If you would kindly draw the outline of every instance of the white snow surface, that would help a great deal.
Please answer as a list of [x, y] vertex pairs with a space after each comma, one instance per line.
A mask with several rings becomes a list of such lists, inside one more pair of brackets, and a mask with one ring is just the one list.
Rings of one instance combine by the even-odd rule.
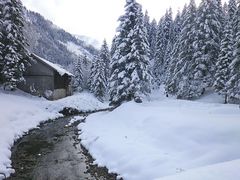
[[216, 94], [206, 96], [202, 99], [198, 101], [190, 101], [178, 100], [171, 98], [164, 98], [164, 94], [159, 92], [152, 95], [150, 103], [147, 101], [141, 104], [137, 104], [133, 102], [126, 103], [115, 110], [111, 112], [103, 112], [91, 115], [86, 119], [86, 123], [78, 125], [82, 132], [80, 136], [83, 144], [95, 158], [95, 162], [101, 166], [105, 166], [112, 172], [116, 172], [126, 180], [231, 180], [240, 180], [240, 110], [238, 105], [226, 105], [218, 103], [220, 99]]
[[225, 162], [204, 167], [190, 170], [186, 172], [183, 172], [173, 176], [169, 176], [157, 179], [155, 180], [236, 180], [240, 178], [239, 173], [239, 168], [240, 160], [235, 160], [233, 161]]
[[100, 102], [90, 94], [86, 92], [77, 94], [57, 101], [48, 101], [42, 98], [34, 97], [20, 91], [12, 93], [5, 92], [0, 90], [0, 148], [0, 179], [4, 179], [1, 173], [3, 173], [8, 176], [15, 171], [12, 168], [10, 159], [11, 155], [11, 148], [15, 140], [16, 140], [26, 133], [31, 129], [36, 127], [41, 122], [45, 121], [49, 119], [53, 119], [63, 116], [57, 113], [65, 107], [70, 107], [77, 108], [80, 110], [95, 110], [101, 108], [105, 108], [108, 106]]

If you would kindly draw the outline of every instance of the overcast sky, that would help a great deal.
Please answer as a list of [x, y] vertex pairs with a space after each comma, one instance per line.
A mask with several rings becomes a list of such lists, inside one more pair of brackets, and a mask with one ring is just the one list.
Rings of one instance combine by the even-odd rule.
[[[125, 0], [22, 0], [23, 4], [29, 9], [38, 12], [58, 26], [73, 34], [83, 35], [91, 37], [101, 42], [105, 38], [110, 42], [115, 33], [116, 28], [118, 24], [117, 21], [118, 17], [123, 14], [124, 10]], [[147, 9], [151, 18], [154, 18], [158, 21], [165, 13], [167, 8], [172, 7], [174, 14], [176, 13], [178, 9], [182, 9], [185, 3], [189, 3], [191, 0], [137, 0], [137, 2], [141, 3], [145, 12], [146, 8]], [[197, 4], [202, 0], [196, 0]]]

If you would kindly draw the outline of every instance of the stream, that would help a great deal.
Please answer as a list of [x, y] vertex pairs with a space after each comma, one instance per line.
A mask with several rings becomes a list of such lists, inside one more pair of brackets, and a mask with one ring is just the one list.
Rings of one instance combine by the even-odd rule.
[[81, 122], [76, 122], [68, 127], [68, 124], [72, 117], [66, 117], [40, 124], [38, 128], [32, 130], [16, 142], [12, 149], [12, 165], [16, 172], [10, 177], [6, 179], [11, 180], [117, 180], [117, 174], [109, 174], [107, 168], [102, 168], [92, 164], [94, 160], [84, 147], [82, 147], [78, 137], [79, 136], [77, 126]]

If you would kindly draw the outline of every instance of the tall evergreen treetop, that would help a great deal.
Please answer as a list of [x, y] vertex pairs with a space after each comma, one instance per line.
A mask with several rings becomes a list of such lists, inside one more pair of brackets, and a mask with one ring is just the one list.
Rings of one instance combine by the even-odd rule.
[[193, 76], [193, 69], [194, 63], [193, 59], [194, 53], [194, 41], [196, 37], [196, 26], [195, 22], [196, 20], [197, 10], [196, 5], [194, 0], [191, 0], [189, 5], [187, 8], [183, 18], [182, 30], [179, 36], [179, 41], [180, 47], [179, 51], [177, 55], [177, 61], [175, 66], [173, 80], [176, 84], [177, 88], [176, 87], [178, 97], [184, 98], [186, 99], [191, 98], [195, 96], [194, 89], [194, 88], [191, 84], [191, 80], [193, 79], [192, 74]]
[[148, 76], [148, 60], [149, 54], [146, 29], [145, 30], [143, 15], [141, 5], [134, 0], [127, 0], [125, 7], [125, 14], [119, 18], [120, 24], [117, 30], [118, 34], [116, 41], [117, 47], [113, 56], [111, 65], [112, 71], [111, 75], [110, 92], [110, 99], [113, 104], [119, 104], [124, 101], [132, 100], [137, 98], [146, 91], [144, 87], [146, 87]]
[[155, 62], [154, 61], [156, 57], [156, 51], [157, 35], [157, 23], [155, 19], [153, 19], [150, 25], [150, 27], [151, 25], [149, 34], [149, 38], [148, 42], [149, 40], [150, 54], [150, 58], [151, 62]]
[[231, 98], [240, 99], [240, 5], [239, 3], [235, 17], [235, 29], [237, 33], [235, 36], [234, 48], [233, 53], [233, 60], [230, 65], [230, 69], [231, 73], [230, 74], [230, 78], [227, 84], [228, 88], [228, 93]]
[[212, 87], [215, 71], [215, 66], [218, 56], [220, 47], [221, 27], [221, 23], [219, 19], [218, 7], [216, 1], [210, 0], [202, 0], [198, 10], [197, 17], [197, 38], [194, 43], [195, 49], [194, 59], [195, 65], [194, 70], [195, 68], [194, 76], [195, 84], [198, 89], [196, 92], [197, 97], [204, 93], [206, 87]]
[[156, 86], [160, 86], [164, 79], [164, 74], [166, 69], [165, 65], [168, 64], [164, 61], [167, 59], [166, 53], [169, 54], [169, 47], [171, 47], [171, 43], [173, 23], [172, 14], [172, 10], [170, 7], [170, 9], [166, 11], [166, 13], [164, 17], [160, 19], [158, 26], [157, 37], [157, 43], [156, 58], [154, 64], [154, 76], [156, 84]]
[[227, 103], [227, 87], [226, 85], [228, 81], [230, 78], [230, 70], [229, 66], [233, 60], [233, 31], [231, 27], [231, 23], [228, 15], [228, 17], [226, 20], [225, 27], [223, 33], [223, 38], [221, 42], [221, 44], [219, 56], [218, 60], [216, 64], [216, 70], [214, 86], [215, 90], [220, 94], [225, 96], [225, 103]]
[[99, 55], [97, 57], [96, 55], [94, 61], [92, 64], [91, 71], [91, 75], [90, 80], [91, 80], [89, 84], [90, 84], [90, 90], [100, 101], [104, 101], [106, 94], [107, 90], [107, 86], [105, 70], [106, 67], [104, 66], [106, 65], [104, 59], [101, 58], [99, 53]]
[[107, 80], [110, 78], [110, 65], [111, 57], [110, 53], [106, 40], [104, 40], [102, 46], [100, 50], [100, 55], [99, 55], [102, 60], [103, 60], [104, 64], [105, 72], [105, 76]]
[[229, 0], [228, 9], [229, 20], [231, 21], [232, 20], [236, 17], [235, 16], [237, 9], [237, 5], [236, 0]]
[[23, 75], [24, 70], [25, 71], [27, 66], [29, 65], [29, 61], [30, 57], [28, 50], [26, 49], [27, 43], [25, 38], [23, 32], [24, 23], [23, 8], [22, 4], [20, 0], [4, 0], [3, 17], [3, 38], [4, 36], [3, 42], [4, 46], [3, 51], [3, 58], [4, 66], [2, 72], [4, 79], [6, 89], [7, 88], [13, 90], [16, 88], [18, 82], [24, 81]]
[[82, 91], [84, 86], [83, 72], [82, 69], [83, 58], [81, 55], [77, 60], [75, 64], [74, 65], [74, 79], [73, 86], [74, 90], [78, 91]]
[[3, 79], [2, 71], [3, 69], [4, 64], [3, 59], [3, 53], [2, 55], [3, 49], [3, 27], [2, 29], [3, 25], [3, 12], [4, 6], [3, 1], [0, 1], [0, 84], [2, 83]]

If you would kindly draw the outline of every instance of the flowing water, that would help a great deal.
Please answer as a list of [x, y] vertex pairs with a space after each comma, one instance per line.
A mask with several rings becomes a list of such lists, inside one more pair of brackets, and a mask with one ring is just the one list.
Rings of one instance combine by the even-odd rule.
[[34, 129], [17, 141], [12, 149], [12, 158], [13, 166], [16, 171], [17, 172], [7, 179], [12, 180], [115, 180], [117, 176], [116, 174], [109, 174], [106, 168], [100, 168], [95, 165], [92, 165], [93, 159], [81, 145], [78, 139], [78, 132], [77, 127], [78, 123], [68, 126], [71, 117], [66, 118], [61, 118], [57, 120], [51, 121], [41, 124], [38, 128]]

